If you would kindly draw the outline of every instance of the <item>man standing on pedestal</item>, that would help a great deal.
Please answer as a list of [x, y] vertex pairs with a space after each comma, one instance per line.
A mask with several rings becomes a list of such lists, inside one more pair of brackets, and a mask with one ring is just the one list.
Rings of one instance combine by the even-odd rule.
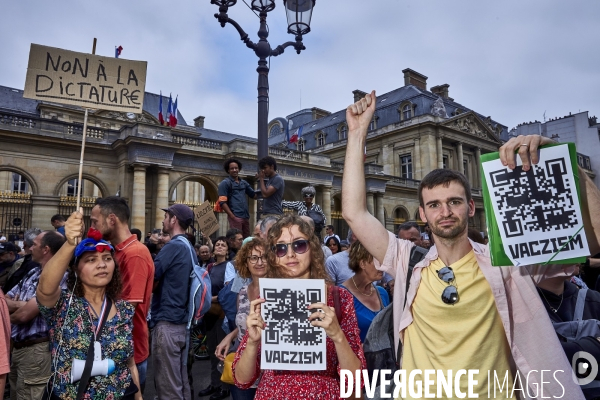
[[225, 160], [224, 167], [225, 170], [230, 176], [220, 183], [218, 188], [219, 202], [223, 211], [228, 215], [228, 220], [230, 228], [235, 228], [240, 230], [244, 238], [250, 236], [248, 203], [246, 197], [253, 199], [257, 198], [256, 194], [250, 184], [244, 180], [239, 178], [239, 173], [242, 169], [242, 165], [240, 161], [233, 158]]
[[[283, 178], [277, 173], [277, 167], [275, 159], [272, 157], [268, 156], [262, 158], [258, 163], [260, 171], [258, 175], [260, 189], [263, 199], [261, 218], [271, 215], [280, 216], [283, 214], [282, 202], [285, 185]], [[267, 181], [265, 184], [265, 177]]]
[[147, 315], [149, 310], [154, 278], [154, 264], [150, 253], [147, 247], [137, 240], [137, 235], [131, 233], [128, 225], [131, 214], [129, 206], [123, 198], [115, 196], [110, 196], [105, 198], [99, 198], [91, 212], [91, 227], [101, 232], [104, 239], [110, 242], [115, 247], [115, 258], [121, 275], [122, 285], [122, 298], [135, 306], [135, 312], [133, 320], [134, 358], [138, 370], [140, 386], [140, 392], [144, 392], [149, 351]]

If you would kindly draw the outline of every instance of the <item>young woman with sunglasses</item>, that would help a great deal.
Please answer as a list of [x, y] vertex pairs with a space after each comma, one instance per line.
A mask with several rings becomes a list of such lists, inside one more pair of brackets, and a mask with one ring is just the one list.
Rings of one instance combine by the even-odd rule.
[[[120, 299], [121, 281], [118, 267], [114, 258], [114, 249], [109, 243], [101, 239], [101, 232], [90, 229], [87, 239], [77, 243], [82, 236], [83, 226], [83, 214], [76, 212], [65, 223], [65, 234], [67, 241], [43, 268], [37, 288], [36, 296], [41, 315], [46, 319], [49, 328], [53, 362], [48, 399], [76, 399], [81, 381], [70, 382], [73, 371], [73, 360], [86, 360], [89, 356], [90, 342], [95, 341], [94, 358], [112, 361], [114, 366], [108, 373], [90, 377], [83, 398], [142, 399], [136, 366], [133, 356], [133, 339], [132, 335], [134, 306]], [[60, 282], [69, 266], [68, 291], [61, 290]], [[101, 332], [97, 331], [99, 323], [107, 313]]]
[[[237, 328], [227, 335], [217, 348], [216, 354], [219, 359], [224, 360], [230, 349], [232, 342], [236, 339], [236, 347], [242, 341], [247, 329], [246, 324], [246, 320], [250, 312], [250, 302], [259, 298], [259, 283], [258, 279], [267, 275], [267, 261], [265, 251], [266, 246], [264, 241], [259, 238], [253, 238], [245, 244], [244, 244], [236, 256], [235, 263], [239, 277], [245, 279], [249, 279], [251, 282], [240, 289], [238, 296], [236, 323]], [[231, 393], [233, 400], [239, 400], [254, 399], [258, 383], [258, 379], [249, 389], [241, 389], [234, 386], [231, 387]]]
[[[307, 318], [313, 326], [322, 327], [326, 333], [326, 371], [286, 371], [260, 370], [260, 341], [265, 324], [260, 313], [261, 304], [266, 300], [260, 298], [251, 302], [250, 307], [251, 311], [246, 321], [247, 331], [237, 352], [233, 365], [234, 378], [238, 387], [249, 388], [257, 378], [261, 376], [255, 399], [293, 398], [340, 399], [340, 384], [339, 369], [354, 371], [366, 368], [358, 327], [351, 294], [343, 288], [338, 289], [342, 320], [337, 320], [332, 287], [324, 265], [324, 258], [319, 239], [315, 236], [307, 223], [297, 216], [286, 215], [271, 227], [268, 236], [267, 258], [269, 265], [267, 276], [273, 278], [312, 279], [323, 279], [327, 284], [327, 304], [315, 303], [308, 306]], [[322, 311], [311, 313], [313, 309]]]

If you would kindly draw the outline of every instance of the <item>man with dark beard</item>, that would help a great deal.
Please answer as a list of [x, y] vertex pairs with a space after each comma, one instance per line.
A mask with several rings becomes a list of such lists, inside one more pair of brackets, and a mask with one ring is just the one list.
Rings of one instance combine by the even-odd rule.
[[122, 298], [136, 307], [133, 321], [134, 357], [139, 374], [140, 392], [144, 393], [149, 352], [148, 329], [147, 317], [149, 309], [154, 279], [154, 264], [148, 248], [138, 240], [137, 235], [131, 233], [128, 224], [130, 216], [130, 210], [124, 198], [114, 196], [99, 198], [91, 212], [90, 219], [92, 223], [92, 228], [99, 230], [105, 240], [111, 242], [115, 249], [115, 257], [121, 276], [123, 286], [122, 293]]
[[[568, 392], [570, 399], [584, 400], [581, 389], [571, 378], [572, 368], [564, 353], [535, 288], [535, 284], [567, 272], [574, 273], [574, 267], [532, 265], [519, 267], [492, 267], [488, 246], [468, 240], [468, 220], [475, 215], [475, 206], [468, 181], [461, 173], [447, 169], [432, 170], [421, 182], [418, 189], [420, 220], [429, 223], [435, 244], [422, 261], [415, 265], [408, 290], [406, 285], [412, 242], [398, 239], [367, 211], [363, 157], [368, 127], [374, 116], [376, 100], [374, 92], [347, 108], [348, 138], [342, 188], [343, 216], [367, 251], [373, 255], [376, 268], [389, 273], [396, 279], [393, 314], [395, 346], [402, 346], [401, 358], [397, 360], [407, 376], [429, 370], [445, 371], [476, 370], [469, 382], [457, 372], [454, 376], [455, 390], [488, 399], [488, 390], [495, 384], [490, 372], [509, 384], [497, 399], [511, 399], [527, 390], [529, 396], [540, 391], [558, 396]], [[600, 192], [581, 168], [579, 174], [583, 205], [582, 211], [589, 245], [592, 255], [599, 250], [600, 222]], [[515, 168], [515, 151], [519, 151], [525, 172], [537, 161], [537, 147], [553, 142], [541, 136], [520, 136], [512, 139], [500, 148], [500, 160], [511, 169]], [[541, 370], [553, 375], [553, 379], [545, 379]]]

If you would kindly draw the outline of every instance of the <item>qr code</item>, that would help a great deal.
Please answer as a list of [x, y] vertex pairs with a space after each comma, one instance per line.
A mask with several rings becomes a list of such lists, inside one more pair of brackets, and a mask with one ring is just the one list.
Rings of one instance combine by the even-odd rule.
[[497, 206], [499, 213], [497, 217], [498, 223], [504, 230], [506, 237], [516, 237], [535, 232], [545, 232], [576, 227], [581, 224], [578, 220], [572, 192], [575, 188], [567, 173], [566, 162], [564, 158], [557, 158], [535, 165], [528, 171], [523, 171], [522, 166], [518, 166], [514, 170], [504, 169], [490, 172], [491, 184], [490, 190], [496, 197]]
[[265, 343], [271, 344], [316, 345], [322, 343], [322, 336], [320, 328], [313, 327], [308, 319], [311, 311], [306, 308], [311, 303], [321, 302], [321, 291], [314, 289], [307, 289], [306, 291], [290, 289], [285, 288], [281, 290], [271, 289], [264, 289], [263, 294], [266, 301], [262, 306], [264, 311], [265, 320], [267, 324], [267, 328], [264, 332], [265, 336]]

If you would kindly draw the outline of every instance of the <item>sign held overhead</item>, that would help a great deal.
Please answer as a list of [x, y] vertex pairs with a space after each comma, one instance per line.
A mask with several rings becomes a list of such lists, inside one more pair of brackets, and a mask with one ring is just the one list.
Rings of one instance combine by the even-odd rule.
[[97, 109], [139, 113], [142, 112], [146, 76], [147, 62], [143, 61], [134, 61], [100, 56], [33, 44], [31, 44], [29, 60], [24, 93], [24, 97], [34, 99]]

